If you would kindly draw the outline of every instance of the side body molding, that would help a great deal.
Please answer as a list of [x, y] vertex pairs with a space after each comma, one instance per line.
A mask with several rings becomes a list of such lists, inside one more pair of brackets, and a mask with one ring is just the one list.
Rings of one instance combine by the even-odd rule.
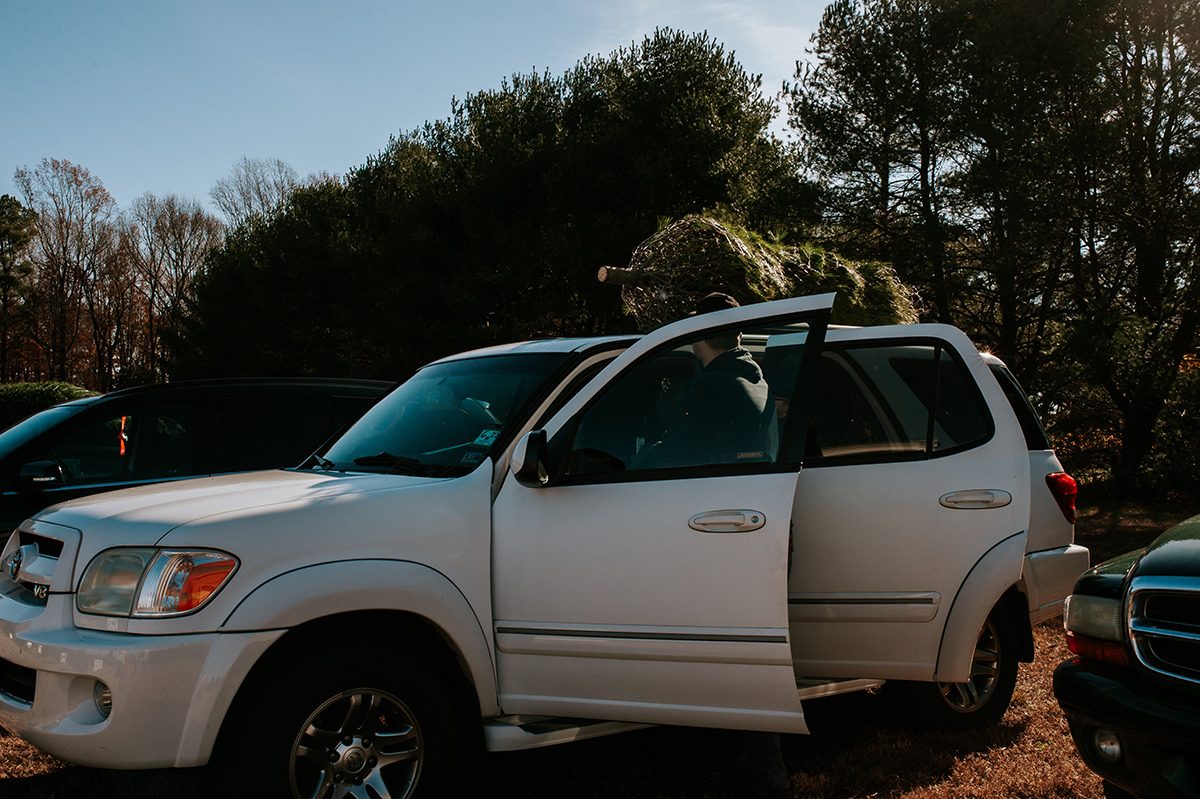
[[985, 553], [968, 575], [954, 599], [943, 634], [934, 680], [941, 682], [964, 682], [969, 679], [972, 657], [979, 633], [991, 610], [1008, 589], [1021, 581], [1027, 532], [1023, 531], [1005, 539]]
[[462, 661], [468, 678], [475, 687], [483, 718], [500, 713], [494, 666], [486, 634], [475, 612], [461, 591], [445, 575], [427, 566], [409, 561], [379, 559], [332, 562], [299, 569], [274, 577], [250, 593], [233, 611], [222, 627], [222, 632], [232, 632], [292, 628], [323, 617], [366, 610], [395, 610], [423, 618], [440, 631]]

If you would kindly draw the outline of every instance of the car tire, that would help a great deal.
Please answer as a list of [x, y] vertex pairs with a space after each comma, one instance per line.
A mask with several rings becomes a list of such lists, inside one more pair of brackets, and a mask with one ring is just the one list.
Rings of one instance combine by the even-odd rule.
[[1138, 799], [1135, 795], [1116, 785], [1107, 781], [1103, 781], [1102, 785], [1105, 799]]
[[998, 721], [1008, 708], [1015, 687], [1018, 663], [1017, 627], [1009, 611], [1002, 606], [997, 606], [991, 612], [980, 631], [972, 659], [970, 680], [964, 683], [910, 682], [894, 684], [899, 690], [902, 710], [923, 726], [950, 729], [964, 729]]
[[215, 768], [217, 781], [248, 797], [302, 797], [350, 795], [413, 799], [447, 795], [452, 789], [460, 753], [452, 704], [444, 686], [421, 661], [392, 646], [363, 645], [351, 656], [347, 652], [290, 666], [271, 681], [264, 681], [238, 717]]

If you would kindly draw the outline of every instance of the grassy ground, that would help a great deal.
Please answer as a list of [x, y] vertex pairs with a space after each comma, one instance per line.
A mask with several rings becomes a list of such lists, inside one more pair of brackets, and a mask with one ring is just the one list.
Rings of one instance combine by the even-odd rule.
[[[1046, 623], [1035, 629], [1037, 660], [1022, 667], [1012, 705], [1000, 724], [973, 732], [957, 733], [916, 729], [904, 725], [892, 708], [886, 689], [806, 703], [812, 736], [784, 736], [784, 754], [796, 796], [817, 799], [871, 798], [888, 799], [1101, 799], [1100, 781], [1080, 761], [1052, 692], [1051, 675], [1055, 666], [1068, 656], [1058, 623]], [[488, 796], [543, 799], [625, 796], [647, 799], [731, 799], [744, 795], [732, 769], [730, 734], [721, 731], [683, 728], [658, 728], [541, 750], [492, 755], [486, 759]], [[177, 799], [199, 799], [225, 793], [221, 786], [206, 783], [198, 772], [112, 772], [62, 765], [16, 738], [0, 734], [0, 797], [31, 799], [173, 797]], [[1093, 551], [1093, 563], [1146, 544], [1165, 528], [1189, 513], [1182, 510], [1156, 511], [1090, 507], [1081, 512], [1075, 539]], [[219, 775], [214, 781], [236, 780], [236, 775]]]

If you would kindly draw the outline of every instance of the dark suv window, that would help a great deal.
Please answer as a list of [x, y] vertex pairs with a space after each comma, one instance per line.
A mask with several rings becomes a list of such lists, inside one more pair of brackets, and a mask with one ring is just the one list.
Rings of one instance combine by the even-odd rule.
[[1028, 397], [1021, 388], [1016, 379], [1007, 368], [998, 364], [991, 364], [990, 368], [1009, 402], [1021, 426], [1028, 448], [1032, 451], [1048, 450], [1052, 447], [1044, 428]]
[[985, 404], [964, 365], [938, 343], [872, 344], [832, 348], [824, 353], [819, 368], [808, 437], [806, 464], [856, 463], [923, 458], [960, 451], [984, 443], [992, 434], [992, 421]]
[[218, 434], [218, 457], [214, 472], [234, 472], [277, 467], [281, 464], [298, 465], [314, 451], [338, 426], [331, 409], [321, 396], [286, 396], [275, 395], [222, 398], [214, 402]]
[[124, 415], [114, 416], [92, 423], [60, 440], [42, 458], [55, 461], [62, 467], [65, 486], [166, 479], [192, 475], [192, 422], [190, 404], [180, 403], [136, 409]]

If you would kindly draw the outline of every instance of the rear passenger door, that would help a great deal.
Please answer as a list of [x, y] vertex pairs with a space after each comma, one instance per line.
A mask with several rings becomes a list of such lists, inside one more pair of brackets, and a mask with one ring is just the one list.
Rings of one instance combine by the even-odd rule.
[[864, 678], [930, 680], [934, 676], [945, 625], [966, 578], [988, 551], [1010, 536], [1023, 535], [1028, 516], [1028, 460], [1019, 428], [980, 354], [960, 331], [939, 324], [830, 331], [817, 372], [805, 454], [793, 514], [794, 560], [789, 577], [789, 627], [795, 671], [800, 678]]

